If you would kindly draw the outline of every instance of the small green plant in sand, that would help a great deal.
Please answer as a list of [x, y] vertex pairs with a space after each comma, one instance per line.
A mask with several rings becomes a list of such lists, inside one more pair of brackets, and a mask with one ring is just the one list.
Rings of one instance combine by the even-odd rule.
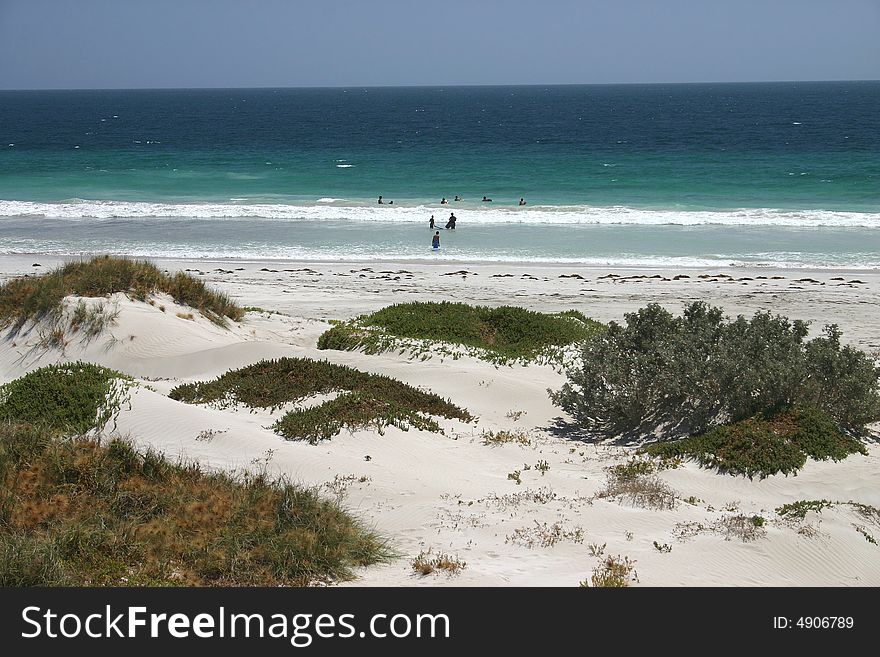
[[0, 423], [19, 424], [30, 424], [58, 431], [68, 435], [86, 433], [93, 430], [101, 430], [107, 423], [115, 420], [122, 406], [129, 400], [130, 379], [117, 372], [91, 363], [75, 362], [43, 367], [0, 387]]
[[868, 542], [874, 545], [878, 545], [877, 541], [871, 533], [870, 533], [865, 526], [855, 524], [853, 525], [857, 532], [861, 534]]
[[589, 582], [585, 581], [580, 583], [580, 587], [600, 587], [619, 588], [628, 587], [631, 583], [638, 582], [638, 578], [635, 568], [635, 561], [623, 556], [606, 556], [599, 565], [595, 567]]
[[515, 470], [513, 472], [508, 473], [507, 478], [509, 480], [515, 481], [518, 486], [522, 484], [521, 474], [521, 470]]
[[412, 562], [412, 568], [414, 572], [423, 577], [433, 573], [442, 572], [451, 577], [458, 575], [467, 567], [467, 563], [457, 557], [452, 556], [442, 552], [435, 554], [430, 549], [420, 553]]
[[290, 440], [306, 440], [312, 443], [331, 438], [344, 428], [351, 430], [374, 428], [382, 433], [388, 425], [406, 429], [412, 427], [423, 430], [443, 433], [434, 416], [470, 422], [473, 418], [470, 413], [435, 394], [418, 389], [386, 376], [376, 375], [345, 366], [302, 358], [282, 358], [275, 360], [265, 360], [243, 368], [230, 371], [211, 381], [185, 384], [176, 387], [169, 394], [172, 399], [188, 403], [213, 405], [222, 408], [240, 404], [250, 408], [277, 409], [286, 404], [299, 401], [318, 394], [339, 393], [337, 397], [313, 407], [288, 411], [272, 426], [276, 433]]
[[500, 431], [482, 431], [481, 437], [483, 445], [495, 446], [499, 446], [507, 444], [517, 444], [523, 446], [531, 446], [531, 440], [526, 432], [518, 431], [498, 430]]
[[390, 306], [368, 315], [334, 325], [319, 338], [318, 349], [360, 350], [370, 354], [392, 351], [404, 351], [415, 357], [427, 357], [439, 351], [455, 357], [462, 352], [498, 364], [509, 364], [515, 362], [559, 362], [567, 348], [603, 330], [603, 326], [576, 311], [550, 314], [536, 312], [513, 306], [491, 307], [448, 302], [413, 302]]
[[[816, 526], [805, 523], [806, 516], [808, 512], [822, 513], [825, 509], [847, 507], [862, 521], [869, 523], [875, 528], [880, 529], [880, 509], [871, 505], [853, 501], [839, 501], [835, 502], [824, 499], [820, 500], [802, 500], [782, 505], [775, 510], [779, 518], [787, 524], [796, 528], [799, 534], [810, 536], [817, 534]], [[872, 533], [861, 522], [852, 522], [852, 526], [870, 543], [877, 544]]]
[[672, 547], [670, 544], [662, 543], [662, 544], [655, 540], [653, 542], [653, 546], [658, 552], [663, 553], [669, 553], [672, 551]]
[[828, 500], [823, 499], [821, 500], [802, 500], [782, 505], [776, 509], [776, 513], [781, 517], [799, 519], [804, 519], [807, 513], [811, 511], [819, 513], [825, 508], [832, 507], [835, 503]]
[[29, 425], [0, 425], [0, 586], [301, 586], [352, 579], [356, 568], [385, 560], [390, 556], [383, 539], [363, 527], [336, 503], [319, 497], [316, 492], [259, 475], [232, 476], [205, 472], [193, 464], [173, 464], [154, 451], [139, 453], [127, 442], [115, 439], [104, 444], [83, 438], [58, 438], [55, 432]]
[[615, 465], [610, 468], [610, 473], [616, 478], [620, 480], [633, 480], [639, 477], [653, 474], [658, 469], [653, 460], [645, 458], [635, 458], [635, 457], [624, 463]]
[[826, 412], [814, 407], [796, 407], [770, 417], [757, 416], [733, 424], [716, 427], [705, 433], [675, 441], [654, 443], [642, 448], [644, 453], [665, 458], [684, 458], [696, 461], [703, 467], [734, 475], [763, 478], [777, 473], [794, 474], [805, 464], [807, 458], [840, 460], [853, 453], [868, 454], [862, 442], [840, 430], [835, 422]]
[[[63, 299], [68, 296], [91, 297], [105, 297], [115, 293], [123, 293], [136, 300], [146, 301], [151, 294], [161, 292], [170, 295], [178, 304], [192, 307], [216, 324], [224, 327], [229, 319], [239, 322], [244, 314], [242, 309], [224, 294], [210, 289], [200, 280], [184, 272], [169, 274], [163, 272], [150, 262], [110, 256], [101, 256], [87, 260], [70, 262], [44, 274], [14, 278], [0, 285], [0, 326], [11, 326], [13, 336], [29, 322], [49, 321], [54, 324], [63, 310]], [[77, 308], [73, 314], [86, 312]]]

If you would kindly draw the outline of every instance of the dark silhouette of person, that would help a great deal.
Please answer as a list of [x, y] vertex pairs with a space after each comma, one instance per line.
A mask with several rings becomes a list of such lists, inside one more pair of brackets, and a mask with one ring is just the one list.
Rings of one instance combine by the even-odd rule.
[[440, 248], [440, 236], [439, 231], [436, 231], [433, 237], [432, 238], [432, 247], [435, 251], [436, 250]]
[[455, 201], [461, 201], [461, 199], [459, 195], [455, 195], [454, 200]]
[[451, 213], [449, 218], [445, 226], [446, 229], [455, 229], [457, 220], [454, 214], [455, 213]]
[[448, 204], [448, 200], [444, 197], [443, 197], [440, 203], [443, 204]]
[[519, 201], [519, 206], [523, 206], [526, 205], [524, 198], [521, 198]]
[[434, 217], [432, 214], [429, 221], [429, 227], [430, 229], [434, 229], [435, 227], [435, 222]]
[[382, 194], [378, 198], [378, 204], [382, 204], [384, 203]]
[[492, 202], [492, 199], [485, 196], [482, 199], [483, 202]]

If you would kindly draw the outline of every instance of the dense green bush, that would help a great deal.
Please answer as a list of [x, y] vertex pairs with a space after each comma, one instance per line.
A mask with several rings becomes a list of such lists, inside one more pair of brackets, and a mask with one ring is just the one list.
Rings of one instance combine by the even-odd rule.
[[273, 427], [276, 432], [290, 440], [307, 440], [314, 443], [321, 439], [329, 439], [343, 428], [358, 429], [372, 426], [381, 431], [387, 426], [410, 427], [439, 432], [441, 427], [429, 416], [453, 418], [468, 422], [473, 419], [470, 413], [435, 394], [418, 389], [386, 376], [372, 374], [341, 365], [301, 358], [283, 358], [263, 361], [237, 370], [232, 370], [211, 381], [179, 385], [169, 393], [172, 399], [189, 403], [213, 404], [222, 407], [239, 403], [252, 408], [276, 409], [284, 404], [299, 401], [311, 395], [342, 392], [341, 396], [309, 409], [288, 411]]
[[808, 456], [818, 460], [841, 460], [854, 453], [868, 453], [860, 441], [841, 432], [827, 413], [813, 407], [797, 407], [768, 418], [758, 416], [730, 424], [715, 427], [704, 433], [679, 440], [654, 443], [643, 448], [643, 453], [667, 459], [676, 458], [693, 459], [704, 467], [735, 475], [764, 478], [777, 473], [795, 474], [805, 463]]
[[115, 439], [104, 445], [83, 438], [57, 439], [54, 432], [28, 425], [0, 424], [0, 586], [298, 586], [352, 579], [354, 568], [384, 560], [390, 555], [381, 537], [366, 529], [336, 503], [320, 497], [315, 491], [254, 475], [238, 478], [202, 471], [195, 465], [174, 465], [155, 452], [138, 453], [129, 443]]
[[414, 302], [388, 306], [374, 313], [362, 316], [350, 322], [336, 324], [319, 338], [318, 349], [363, 350], [367, 353], [375, 353], [412, 346], [401, 341], [413, 340], [462, 346], [476, 350], [473, 355], [496, 362], [527, 361], [556, 357], [561, 348], [583, 340], [602, 330], [602, 325], [576, 311], [548, 314], [510, 306], [490, 307], [448, 302]]
[[26, 423], [59, 431], [68, 434], [81, 434], [96, 429], [101, 430], [109, 421], [114, 420], [127, 397], [128, 379], [118, 372], [91, 363], [76, 362], [43, 367], [0, 387], [0, 422], [19, 424]]
[[612, 322], [606, 330], [585, 341], [579, 362], [567, 369], [568, 382], [550, 397], [584, 428], [601, 436], [674, 437], [705, 432], [713, 426], [742, 420], [760, 413], [773, 414], [797, 404], [814, 406], [828, 413], [844, 429], [856, 431], [880, 417], [879, 370], [868, 355], [852, 347], [840, 345], [840, 332], [835, 325], [827, 327], [823, 336], [807, 341], [807, 324], [759, 311], [750, 320], [741, 316], [731, 322], [726, 321], [722, 310], [699, 302], [686, 307], [682, 316], [676, 317], [655, 303], [625, 316], [625, 326]]

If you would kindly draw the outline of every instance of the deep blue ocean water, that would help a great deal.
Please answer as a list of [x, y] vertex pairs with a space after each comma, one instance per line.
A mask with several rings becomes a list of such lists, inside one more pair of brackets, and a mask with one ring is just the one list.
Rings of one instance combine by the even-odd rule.
[[[150, 256], [490, 260], [559, 261], [598, 264], [753, 264], [880, 268], [880, 82], [596, 86], [0, 92], [0, 252], [116, 252]], [[446, 231], [440, 254], [431, 254], [427, 220], [433, 213], [442, 227], [451, 211], [459, 218], [457, 232]], [[379, 194], [394, 205], [376, 205]]]

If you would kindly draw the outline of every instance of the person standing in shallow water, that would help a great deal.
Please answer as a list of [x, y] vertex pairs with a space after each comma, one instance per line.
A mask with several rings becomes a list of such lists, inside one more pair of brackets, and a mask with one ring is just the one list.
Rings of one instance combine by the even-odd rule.
[[434, 217], [432, 214], [429, 221], [429, 229], [434, 229], [435, 227], [435, 222]]
[[384, 203], [382, 194], [380, 195], [377, 202], [378, 204], [382, 204]]
[[455, 229], [457, 220], [454, 214], [455, 213], [451, 213], [446, 225], [445, 226], [446, 229]]
[[440, 236], [439, 231], [436, 231], [433, 237], [432, 238], [432, 249], [435, 250], [439, 250], [440, 246]]

